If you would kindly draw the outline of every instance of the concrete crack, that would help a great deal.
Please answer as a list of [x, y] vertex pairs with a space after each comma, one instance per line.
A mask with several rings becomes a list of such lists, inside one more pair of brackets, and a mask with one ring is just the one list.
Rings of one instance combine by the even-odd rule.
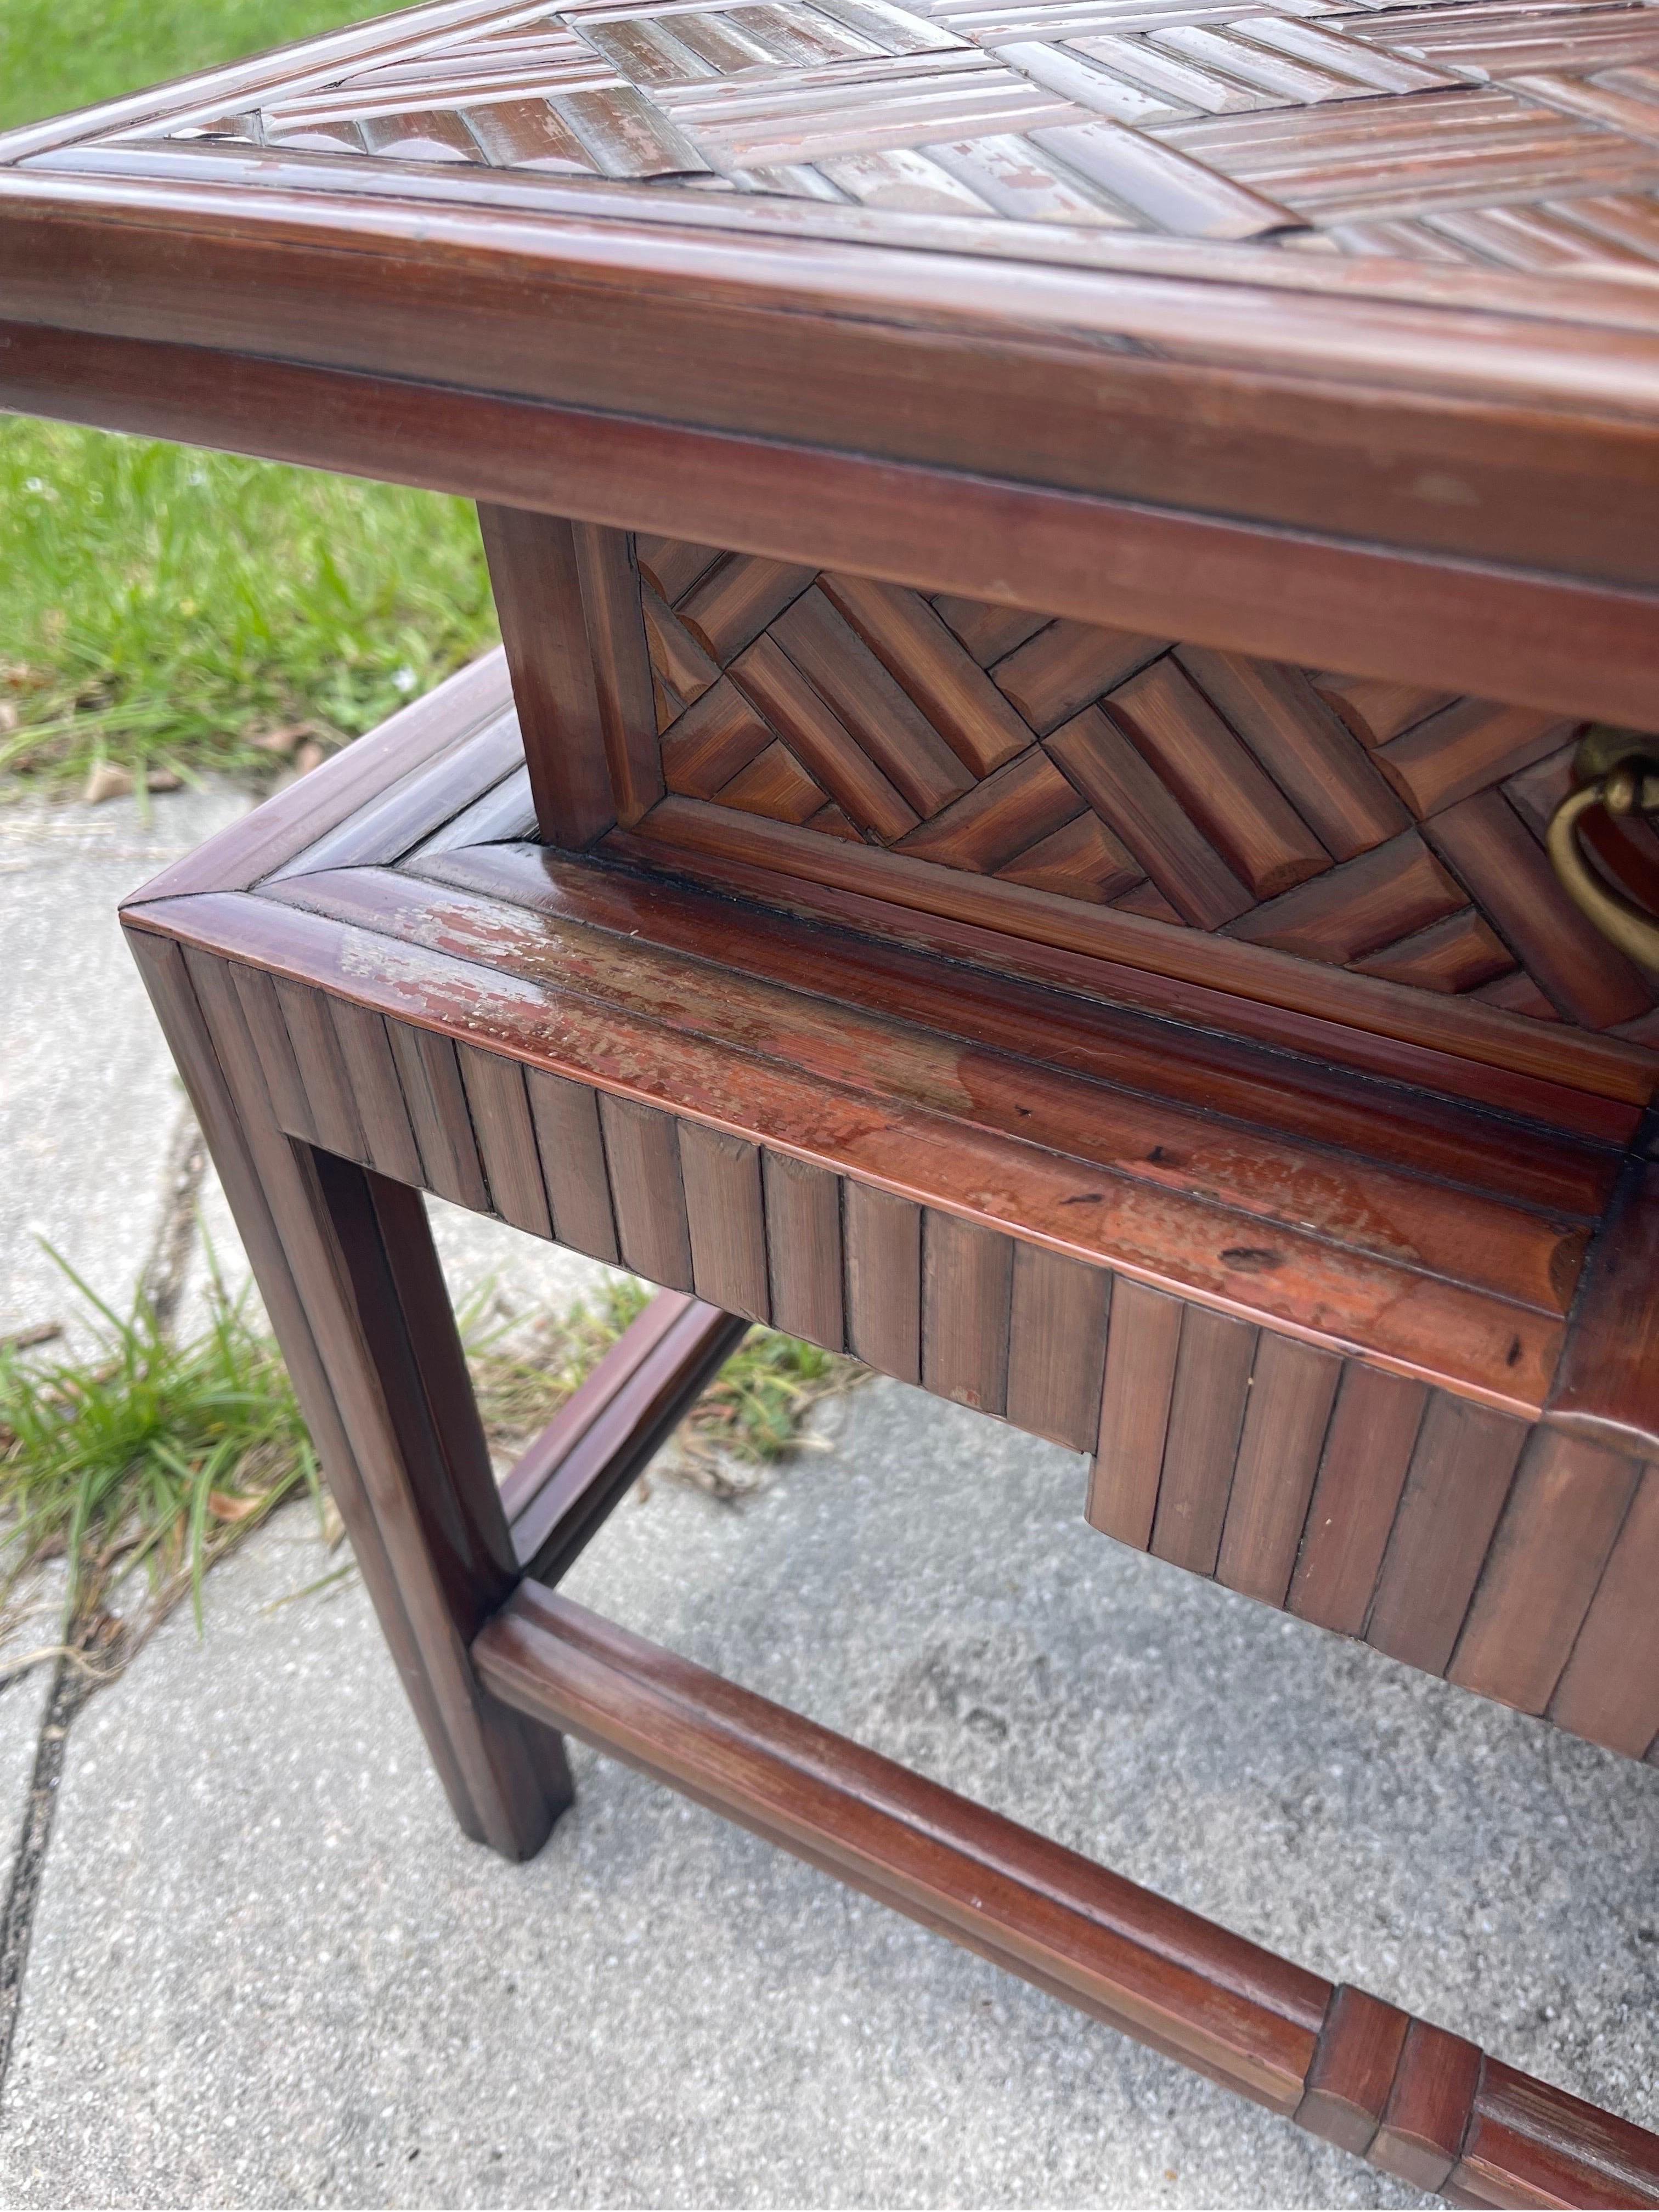
[[33, 1921], [46, 1858], [70, 1723], [99, 1682], [66, 1653], [58, 1658], [49, 1701], [38, 1741], [33, 1773], [0, 1928], [0, 2096], [3, 2091], [9, 2067]]
[[[37, 1743], [32, 1778], [0, 1925], [0, 2098], [9, 2076], [34, 1920], [52, 1829], [71, 1723], [88, 1698], [120, 1670], [118, 1663], [103, 1670], [96, 1663], [98, 1657], [125, 1658], [122, 1624], [104, 1614], [70, 1626], [67, 1642], [57, 1650], [51, 1691]], [[172, 1335], [184, 1295], [197, 1234], [198, 1202], [208, 1164], [205, 1146], [192, 1111], [186, 1103], [175, 1124], [163, 1170], [161, 1218], [140, 1281], [162, 1335]], [[25, 1664], [0, 1679], [0, 1688], [8, 1687], [32, 1669]]]

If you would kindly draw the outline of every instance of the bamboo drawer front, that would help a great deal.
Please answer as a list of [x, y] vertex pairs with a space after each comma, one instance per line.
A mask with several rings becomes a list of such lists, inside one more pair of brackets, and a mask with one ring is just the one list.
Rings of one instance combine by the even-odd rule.
[[1006, 978], [978, 987], [937, 955], [773, 911], [762, 928], [707, 890], [559, 857], [528, 839], [526, 776], [496, 678], [463, 738], [243, 890], [159, 900], [140, 919], [179, 935], [201, 1002], [243, 1024], [288, 1134], [754, 1321], [769, 1323], [1090, 1455], [1085, 1510], [1104, 1534], [1641, 1759], [1659, 1738], [1659, 1663], [1601, 1665], [1606, 1650], [1659, 1659], [1646, 1594], [1659, 1560], [1659, 1452], [1650, 1405], [1586, 1395], [1566, 1420], [1551, 1403], [1620, 1252], [1651, 1229], [1647, 1177], [1606, 1139], [1503, 1117], [1482, 1103], [1394, 1092], [1363, 1075]]

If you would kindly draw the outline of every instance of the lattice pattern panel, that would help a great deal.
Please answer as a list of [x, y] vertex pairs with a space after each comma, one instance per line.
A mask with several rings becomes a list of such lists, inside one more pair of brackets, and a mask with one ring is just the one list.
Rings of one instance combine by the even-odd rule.
[[1445, 0], [1381, 9], [1362, 0], [743, 0], [727, 6], [677, 0], [572, 0], [569, 5], [520, 7], [423, 37], [396, 30], [366, 63], [294, 77], [241, 113], [177, 112], [132, 135], [417, 164], [864, 204], [878, 210], [1278, 243], [1291, 248], [1603, 273], [1650, 268], [1659, 248], [1659, 8], [1524, 0]]
[[1653, 1040], [1659, 1031], [1652, 988], [1584, 923], [1556, 881], [1541, 844], [1548, 817], [1566, 791], [1578, 726], [1548, 714], [1386, 682], [1306, 671], [1164, 640], [940, 597], [683, 544], [641, 538], [639, 558], [667, 791], [946, 867], [1231, 938], [1431, 992], [1470, 995], [1517, 1013]]

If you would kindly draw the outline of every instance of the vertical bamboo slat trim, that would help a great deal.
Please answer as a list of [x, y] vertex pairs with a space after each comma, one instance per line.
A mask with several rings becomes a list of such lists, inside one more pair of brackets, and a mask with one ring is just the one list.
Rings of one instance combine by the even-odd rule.
[[1091, 1525], [1135, 1549], [1146, 1550], [1152, 1540], [1184, 1310], [1179, 1299], [1119, 1278], [1112, 1292], [1097, 1454], [1091, 1474], [1086, 1516]]
[[428, 1031], [395, 1022], [388, 1024], [388, 1034], [429, 1190], [470, 1212], [489, 1212], [490, 1200], [453, 1042]]
[[1334, 1631], [1355, 1637], [1362, 1635], [1430, 1393], [1424, 1384], [1380, 1372], [1352, 1359], [1346, 1363], [1287, 1599], [1291, 1612]]
[[552, 1228], [522, 1070], [516, 1061], [463, 1045], [457, 1051], [474, 1131], [498, 1214], [510, 1224], [545, 1239], [551, 1236]]
[[1557, 1724], [1627, 1756], [1640, 1759], [1659, 1742], [1659, 1467], [1648, 1465], [1613, 1548], [1548, 1711]]
[[845, 1329], [840, 1182], [828, 1170], [769, 1150], [762, 1155], [772, 1315], [775, 1327], [832, 1350], [844, 1349]]
[[927, 1209], [923, 1225], [922, 1373], [924, 1386], [933, 1394], [999, 1415], [1006, 1409], [1012, 1268], [1012, 1241], [992, 1230]]
[[379, 1172], [410, 1187], [422, 1182], [422, 1166], [384, 1020], [379, 1013], [335, 999], [328, 1003], [358, 1121], [366, 1139], [368, 1162]]
[[275, 981], [276, 993], [320, 1146], [337, 1155], [363, 1163], [368, 1158], [368, 1146], [351, 1094], [350, 1085], [325, 996], [308, 988], [279, 976]]
[[1073, 1449], [1092, 1452], [1097, 1442], [1112, 1278], [1107, 1271], [1021, 1242], [1014, 1246], [1006, 1409], [1007, 1418], [1020, 1428]]
[[609, 1264], [618, 1264], [620, 1255], [596, 1093], [586, 1087], [540, 1069], [526, 1070], [527, 1091], [556, 1240]]
[[921, 1382], [921, 1211], [908, 1200], [849, 1181], [844, 1189], [848, 1349], [859, 1358], [880, 1371], [915, 1385]]
[[1236, 1460], [1258, 1332], [1250, 1324], [1190, 1304], [1184, 1310], [1152, 1545], [1154, 1554], [1202, 1575], [1214, 1572]]
[[679, 1146], [695, 1286], [698, 1297], [761, 1323], [769, 1322], [771, 1309], [767, 1261], [767, 1241], [759, 1150], [752, 1143], [686, 1121], [679, 1124]]
[[1285, 1603], [1343, 1364], [1333, 1354], [1263, 1331], [1260, 1338], [1217, 1566], [1217, 1578], [1225, 1585], [1279, 1607]]
[[233, 964], [228, 969], [275, 1114], [288, 1133], [310, 1142], [320, 1141], [271, 977], [263, 971]]
[[692, 1290], [691, 1257], [674, 1118], [657, 1109], [601, 1092], [599, 1115], [622, 1262], [665, 1288]]
[[1633, 1496], [1641, 1471], [1638, 1462], [1557, 1431], [1540, 1428], [1529, 1441], [1447, 1674], [1458, 1685], [1534, 1713], [1543, 1711], [1565, 1668]]
[[1381, 1573], [1366, 1632], [1367, 1641], [1390, 1656], [1434, 1674], [1443, 1673], [1451, 1656], [1528, 1430], [1520, 1421], [1437, 1393], [1425, 1416]]

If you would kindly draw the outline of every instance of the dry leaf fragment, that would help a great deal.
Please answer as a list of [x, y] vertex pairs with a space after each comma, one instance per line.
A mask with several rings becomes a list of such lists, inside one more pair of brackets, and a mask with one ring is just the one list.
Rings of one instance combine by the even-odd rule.
[[314, 726], [307, 721], [276, 729], [249, 740], [254, 749], [286, 757], [292, 754], [301, 740], [314, 735]]
[[134, 791], [134, 778], [128, 769], [105, 761], [95, 764], [90, 771], [83, 793], [85, 803], [95, 805], [117, 797], [130, 795]]
[[209, 1509], [215, 1518], [222, 1522], [237, 1522], [247, 1519], [260, 1510], [265, 1501], [257, 1497], [236, 1497], [216, 1490], [209, 1493]]

